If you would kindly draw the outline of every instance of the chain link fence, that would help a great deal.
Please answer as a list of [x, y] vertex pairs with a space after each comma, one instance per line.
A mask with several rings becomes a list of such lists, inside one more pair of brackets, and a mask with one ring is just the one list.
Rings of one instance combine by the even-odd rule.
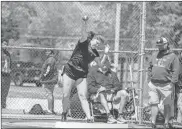
[[[44, 110], [48, 110], [45, 92], [42, 85], [39, 81], [39, 77], [41, 72], [41, 67], [46, 58], [45, 50], [49, 49], [54, 51], [59, 75], [60, 75], [62, 68], [66, 63], [70, 57], [75, 46], [81, 36], [82, 20], [82, 16], [86, 15], [90, 18], [87, 23], [87, 30], [91, 30], [104, 37], [105, 43], [98, 48], [101, 58], [103, 54], [104, 45], [109, 43], [111, 52], [109, 54], [112, 63], [116, 67], [118, 77], [124, 88], [129, 87], [134, 87], [138, 96], [137, 105], [129, 104], [125, 111], [125, 118], [130, 121], [137, 111], [137, 117], [136, 122], [141, 121], [145, 121], [150, 122], [151, 113], [150, 109], [146, 108], [148, 103], [147, 72], [148, 61], [153, 52], [156, 51], [155, 47], [155, 43], [158, 38], [162, 36], [167, 36], [171, 44], [170, 44], [177, 54], [182, 51], [181, 40], [180, 36], [181, 34], [180, 28], [182, 27], [180, 20], [182, 14], [179, 12], [166, 14], [164, 10], [174, 10], [169, 2], [146, 2], [146, 8], [143, 7], [143, 2], [2, 2], [2, 31], [1, 40], [8, 42], [8, 47], [5, 48], [11, 53], [12, 66], [11, 79], [11, 86], [7, 101], [7, 109], [21, 109], [29, 111], [35, 103], [40, 103]], [[81, 107], [76, 90], [74, 87], [70, 99], [71, 101], [69, 115], [71, 118], [78, 119], [84, 119], [85, 115]], [[62, 112], [62, 83], [57, 83], [54, 91], [55, 101], [55, 110], [58, 114]], [[142, 40], [144, 40], [144, 61], [141, 62], [142, 53], [141, 55]], [[116, 16], [118, 3], [120, 4], [120, 19], [118, 20]], [[174, 2], [176, 7], [181, 7], [181, 2]], [[142, 34], [142, 23], [145, 27], [145, 32]], [[116, 32], [116, 25], [120, 27], [119, 32]], [[145, 9], [146, 17], [143, 17], [143, 9]], [[144, 73], [141, 69], [142, 62], [144, 66]], [[141, 82], [141, 73], [142, 71], [143, 82]], [[118, 43], [119, 49], [114, 47]], [[139, 116], [140, 112], [142, 114], [141, 119]], [[141, 85], [143, 85], [143, 90], [141, 89]], [[118, 59], [114, 58], [118, 55]], [[132, 106], [136, 107], [133, 110]], [[143, 38], [145, 34], [145, 40]]]
[[[173, 13], [178, 10], [179, 12], [179, 7], [181, 7], [181, 2], [176, 2], [172, 3], [168, 2], [164, 3], [165, 2], [146, 2], [146, 17], [145, 22], [146, 20], [145, 39], [145, 49], [144, 64], [144, 68], [145, 72], [143, 74], [144, 78], [143, 87], [143, 114], [142, 118], [144, 123], [145, 122], [150, 123], [151, 119], [151, 110], [149, 106], [148, 105], [148, 72], [149, 60], [153, 53], [157, 51], [156, 44], [157, 39], [161, 37], [166, 37], [169, 42], [170, 49], [179, 57], [181, 55], [179, 55], [182, 51], [182, 44], [180, 36], [181, 36], [181, 30], [180, 32], [181, 24], [181, 15], [177, 13]], [[161, 122], [162, 124], [162, 117], [159, 113], [157, 118], [159, 123]], [[179, 114], [176, 114], [174, 118], [174, 122], [176, 121]], [[175, 109], [171, 112], [177, 113], [176, 109]], [[169, 12], [166, 15], [165, 11]], [[174, 17], [179, 17], [177, 18]]]

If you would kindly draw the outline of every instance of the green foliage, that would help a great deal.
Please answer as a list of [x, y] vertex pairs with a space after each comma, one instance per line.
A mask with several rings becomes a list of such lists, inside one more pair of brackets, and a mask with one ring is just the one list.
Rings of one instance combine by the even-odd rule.
[[3, 41], [5, 41], [3, 40], [8, 41], [8, 39], [13, 39], [17, 40], [19, 37], [19, 32], [14, 28], [17, 27], [18, 27], [17, 22], [12, 20], [13, 19], [7, 18], [7, 22], [5, 19], [2, 19], [1, 23], [2, 27], [1, 36], [1, 40]]
[[[112, 51], [114, 48], [115, 35], [116, 11], [116, 2], [12, 2], [6, 2], [2, 1], [2, 32], [1, 34], [2, 40], [7, 40], [11, 39], [18, 40], [17, 45], [23, 44], [28, 42], [34, 46], [48, 47], [52, 47], [69, 48], [67, 44], [72, 43], [76, 44], [78, 39], [81, 35], [81, 17], [85, 14], [89, 16], [88, 26], [88, 30], [93, 30], [99, 34], [103, 35], [106, 39], [106, 43], [110, 44]], [[173, 47], [182, 47], [182, 2], [159, 2], [146, 2], [146, 28], [145, 32], [146, 36], [146, 47], [154, 47], [156, 39], [161, 36], [166, 36], [169, 38], [170, 42]], [[120, 37], [120, 50], [138, 50], [140, 46], [141, 18], [142, 2], [121, 2]], [[59, 59], [70, 56], [70, 52], [59, 52], [59, 55], [63, 55]], [[63, 37], [68, 37], [68, 39], [63, 39]]]
[[[166, 36], [169, 40], [172, 46], [177, 48], [180, 47], [182, 48], [182, 43], [181, 39], [182, 33], [182, 2], [147, 2], [147, 19], [146, 24], [147, 22], [147, 27], [149, 28], [146, 32], [148, 36], [148, 38], [152, 38], [155, 39], [161, 36]], [[154, 42], [153, 40], [152, 42]]]

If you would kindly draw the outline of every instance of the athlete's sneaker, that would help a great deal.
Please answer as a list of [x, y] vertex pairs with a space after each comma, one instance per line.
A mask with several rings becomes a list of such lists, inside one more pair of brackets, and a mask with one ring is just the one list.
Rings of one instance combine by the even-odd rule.
[[126, 123], [128, 121], [124, 119], [122, 115], [120, 115], [117, 120], [117, 123]]
[[165, 123], [164, 125], [164, 129], [172, 129], [174, 127], [169, 123]]
[[52, 111], [53, 116], [54, 115], [56, 115], [58, 114], [54, 111]]
[[107, 123], [111, 124], [116, 123], [117, 123], [117, 120], [115, 119], [114, 118], [112, 115], [108, 115], [108, 118]]
[[152, 129], [157, 129], [156, 124], [152, 123], [151, 126], [152, 124]]
[[61, 116], [61, 120], [64, 121], [68, 120], [67, 119], [67, 113], [65, 112], [63, 112]]
[[47, 115], [57, 115], [57, 113], [55, 111], [47, 110], [46, 114], [47, 112]]

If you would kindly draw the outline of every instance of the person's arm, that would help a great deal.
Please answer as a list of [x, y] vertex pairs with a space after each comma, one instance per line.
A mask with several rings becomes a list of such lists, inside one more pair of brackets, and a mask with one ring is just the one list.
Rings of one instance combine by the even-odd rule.
[[[41, 76], [40, 77], [40, 78], [44, 77], [42, 78], [46, 77], [51, 70], [51, 69], [55, 69], [55, 66], [57, 71], [56, 62], [55, 58], [48, 58], [45, 62], [43, 66], [43, 71]], [[52, 74], [54, 74], [54, 77], [50, 80], [41, 80], [43, 83], [56, 82], [58, 81], [58, 71]]]
[[104, 54], [101, 60], [101, 64], [104, 64], [105, 61], [108, 57], [108, 55]]
[[55, 59], [53, 58], [48, 58], [44, 63], [42, 69], [42, 74], [44, 77], [47, 76], [48, 72], [49, 73], [55, 62]]
[[[99, 56], [95, 57], [95, 60], [98, 66], [101, 67], [102, 67], [108, 57], [109, 61], [110, 59], [108, 55], [108, 51], [109, 52], [110, 47], [107, 43], [107, 45], [105, 45], [104, 55], [102, 59], [102, 61]], [[98, 53], [97, 55], [99, 55]]]
[[[179, 72], [180, 70], [179, 75], [178, 82], [178, 86], [182, 87], [182, 64], [182, 60], [180, 61], [179, 59], [180, 65], [179, 64], [180, 69]], [[182, 90], [182, 89], [181, 87], [181, 92]]]
[[2, 49], [2, 50], [7, 57], [5, 60], [5, 66], [4, 66], [6, 70], [4, 70], [8, 73], [12, 72], [11, 71], [11, 62], [12, 64], [11, 60], [11, 56], [9, 52], [5, 49]]
[[48, 76], [47, 75], [50, 71], [54, 64], [55, 63], [54, 58], [48, 58], [47, 61], [47, 65], [45, 69], [44, 76]]
[[46, 66], [46, 62], [45, 60], [43, 64], [42, 64], [40, 76], [39, 75], [40, 81], [43, 77], [43, 76]]
[[52, 63], [53, 63], [51, 59], [48, 59], [47, 62], [47, 67], [45, 69], [44, 76], [48, 76], [46, 75], [50, 72]]
[[46, 68], [45, 73], [42, 75], [46, 76], [47, 76], [47, 75], [50, 71], [50, 65], [48, 64]]
[[10, 73], [12, 69], [12, 62], [11, 55], [9, 55], [9, 68], [10, 72], [9, 70]]
[[87, 36], [88, 36], [87, 32], [86, 28], [87, 30], [87, 21], [83, 21], [82, 19], [82, 28], [81, 32], [82, 38], [81, 36], [80, 42], [85, 42], [83, 41], [87, 40]]
[[110, 63], [111, 61], [109, 56], [108, 55], [108, 51], [109, 53], [110, 46], [108, 44], [106, 45], [105, 46], [104, 54], [101, 61], [101, 64], [104, 64], [107, 58], [108, 59]]
[[10, 55], [9, 51], [5, 50], [7, 51], [8, 60], [7, 58], [8, 66], [8, 71], [10, 74], [11, 71], [11, 66], [12, 68], [11, 64], [12, 66], [11, 57], [11, 53]]
[[173, 66], [171, 66], [172, 70], [171, 68], [172, 72], [172, 77], [171, 82], [172, 84], [176, 84], [178, 82], [179, 72], [180, 68], [179, 64], [179, 60], [177, 56], [175, 54], [173, 61], [171, 65]]

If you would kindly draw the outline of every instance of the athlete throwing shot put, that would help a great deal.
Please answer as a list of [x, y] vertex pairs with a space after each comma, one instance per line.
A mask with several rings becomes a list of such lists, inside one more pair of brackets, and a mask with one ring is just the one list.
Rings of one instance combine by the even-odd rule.
[[103, 39], [100, 37], [96, 37], [94, 33], [91, 31], [87, 33], [86, 30], [86, 23], [88, 19], [88, 18], [86, 15], [84, 18], [83, 16], [82, 36], [81, 38], [76, 45], [71, 57], [65, 66], [63, 70], [62, 77], [63, 75], [63, 98], [62, 102], [63, 106], [62, 121], [66, 121], [67, 119], [67, 113], [69, 105], [69, 102], [70, 92], [73, 85], [74, 83], [77, 88], [79, 99], [80, 99], [82, 108], [85, 113], [87, 118], [87, 122], [90, 123], [92, 122], [92, 118], [91, 118], [89, 105], [87, 99], [87, 84], [86, 79], [88, 71], [88, 66], [91, 61], [95, 60], [100, 67], [102, 67], [102, 65], [100, 59], [99, 54], [96, 49], [99, 45], [99, 44], [103, 42]]

